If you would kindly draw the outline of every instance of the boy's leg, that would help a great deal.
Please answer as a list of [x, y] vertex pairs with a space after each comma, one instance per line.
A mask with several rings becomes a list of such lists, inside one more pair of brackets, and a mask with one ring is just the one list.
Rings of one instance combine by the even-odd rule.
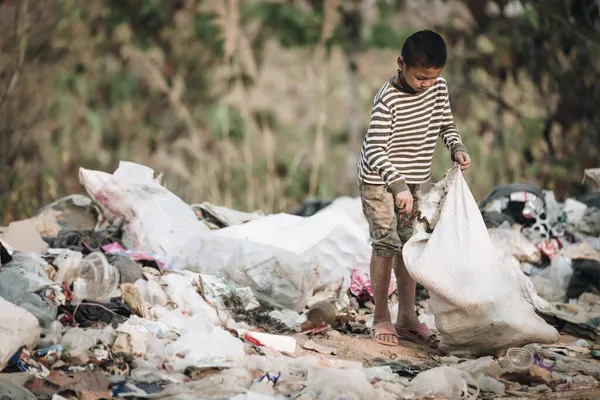
[[370, 267], [370, 276], [373, 296], [375, 304], [375, 308], [373, 324], [374, 331], [372, 336], [377, 341], [397, 345], [398, 343], [397, 333], [391, 324], [391, 318], [388, 306], [388, 291], [390, 283], [392, 267], [392, 262], [395, 257], [386, 257], [373, 254], [371, 258]]
[[[437, 339], [425, 324], [419, 322], [415, 308], [416, 283], [409, 274], [401, 255], [394, 257], [393, 268], [396, 275], [398, 295], [398, 313], [395, 327], [398, 335], [402, 338], [428, 345], [433, 348], [437, 347]], [[413, 233], [415, 221], [409, 226], [401, 226], [400, 220], [398, 223], [398, 235], [401, 241], [401, 248], [409, 240]], [[421, 204], [421, 194], [420, 185], [409, 185], [414, 200], [413, 209], [418, 210]]]
[[371, 241], [373, 249], [370, 266], [370, 275], [375, 306], [374, 320], [372, 331], [372, 338], [379, 343], [390, 345], [398, 345], [398, 340], [395, 327], [391, 322], [388, 306], [388, 293], [391, 276], [393, 258], [400, 254], [400, 239], [397, 232], [397, 223], [394, 208], [394, 201], [392, 196], [383, 186], [360, 184], [360, 190], [363, 212], [369, 224]]
[[398, 313], [396, 323], [397, 326], [404, 327], [410, 327], [419, 324], [415, 309], [416, 282], [412, 279], [407, 270], [401, 255], [394, 257], [393, 263], [393, 267], [397, 282], [398, 298]]

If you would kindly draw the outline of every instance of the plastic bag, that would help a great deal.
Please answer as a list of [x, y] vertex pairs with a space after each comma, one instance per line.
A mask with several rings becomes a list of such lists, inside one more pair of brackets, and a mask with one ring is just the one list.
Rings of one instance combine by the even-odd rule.
[[536, 291], [541, 297], [551, 302], [564, 302], [570, 279], [573, 273], [572, 263], [570, 259], [563, 256], [556, 256], [552, 258], [551, 265], [543, 270], [538, 274], [531, 278]]
[[488, 233], [494, 245], [505, 250], [507, 253], [511, 254], [520, 261], [533, 263], [536, 264], [541, 261], [541, 253], [539, 249], [524, 236], [521, 232], [510, 229], [510, 225], [506, 226], [503, 225], [497, 228], [489, 229]]
[[148, 304], [150, 307], [157, 306], [165, 306], [168, 301], [167, 297], [165, 293], [158, 282], [159, 281], [151, 280], [138, 279], [134, 284], [140, 293], [144, 302]]
[[2, 395], [1, 399], [6, 400], [35, 400], [38, 398], [32, 393], [26, 389], [22, 386], [12, 381], [8, 378], [0, 377], [0, 392]]
[[222, 322], [216, 310], [206, 303], [198, 293], [193, 285], [196, 281], [197, 275], [185, 271], [185, 274], [172, 273], [164, 275], [161, 279], [161, 284], [165, 286], [164, 291], [169, 297], [171, 302], [175, 303], [182, 312], [190, 312], [194, 315], [201, 315], [205, 320], [213, 325], [220, 325]]
[[479, 388], [477, 383], [471, 375], [467, 372], [450, 367], [438, 367], [419, 373], [411, 382], [408, 388], [409, 391], [413, 392], [416, 398], [445, 398], [454, 400], [463, 399], [476, 400], [479, 394]]
[[[239, 288], [250, 287], [258, 300], [273, 307], [290, 309], [299, 312], [303, 310], [312, 295], [320, 274], [319, 266], [315, 263], [306, 262], [298, 255], [288, 250], [238, 238], [220, 237], [215, 236], [208, 238], [201, 238], [197, 240], [189, 241], [181, 256], [174, 265], [174, 269], [185, 269], [210, 275], [222, 276], [228, 279]], [[265, 221], [261, 219], [250, 223]]]
[[516, 267], [512, 257], [507, 259], [502, 252], [496, 249], [489, 236], [481, 214], [464, 178], [458, 168], [454, 168], [444, 180], [440, 182], [424, 197], [421, 211], [435, 228], [431, 234], [426, 232], [424, 224], [417, 224], [414, 236], [405, 244], [403, 256], [408, 271], [413, 278], [427, 288], [431, 296], [429, 306], [435, 317], [435, 323], [440, 335], [440, 349], [450, 353], [470, 355], [493, 355], [505, 349], [533, 342], [542, 343], [553, 343], [560, 337], [557, 331], [536, 315], [534, 308], [527, 300], [527, 295], [532, 289], [523, 273]]
[[0, 371], [5, 367], [7, 363], [20, 347], [25, 346], [31, 349], [36, 345], [40, 336], [40, 328], [36, 317], [28, 311], [0, 297]]
[[365, 377], [363, 370], [357, 369], [342, 369], [314, 368], [308, 370], [306, 382], [306, 386], [302, 392], [302, 398], [331, 400], [336, 399], [360, 400], [361, 399], [395, 399], [396, 397], [380, 388], [375, 388]]
[[113, 175], [98, 171], [88, 170], [81, 168], [79, 174], [80, 180], [93, 200], [101, 206], [108, 220], [122, 218], [126, 223], [124, 232], [131, 240], [133, 249], [163, 255], [177, 257], [189, 238], [203, 233], [210, 234], [209, 230], [205, 225], [198, 221], [191, 207], [160, 184], [153, 177], [154, 171], [147, 167], [134, 163], [122, 161]]
[[227, 278], [237, 285], [243, 287], [250, 287], [258, 300], [276, 308], [286, 308], [298, 312], [302, 312], [311, 296], [319, 276], [318, 265], [305, 262], [298, 256], [288, 251], [278, 248], [248, 241], [240, 241], [232, 259], [228, 264], [224, 271]]
[[245, 355], [243, 342], [232, 335], [220, 327], [215, 327], [209, 323], [200, 316], [197, 315], [187, 319], [182, 334], [177, 341], [169, 344], [164, 348], [169, 356], [169, 366], [176, 371], [182, 372], [189, 366], [203, 367], [222, 366], [233, 366], [230, 363], [240, 360]]
[[56, 282], [61, 283], [65, 283], [70, 286], [76, 278], [76, 273], [83, 259], [83, 255], [79, 252], [73, 251], [68, 249], [61, 252], [56, 258], [54, 262], [58, 268], [58, 272], [53, 279]]
[[4, 266], [0, 272], [0, 296], [13, 303], [27, 310], [36, 316], [43, 327], [49, 327], [52, 322], [56, 319], [57, 311], [57, 305], [49, 300], [45, 295], [46, 292], [51, 292], [57, 295], [62, 293], [60, 286], [48, 278], [44, 269], [47, 265], [41, 258], [32, 255], [20, 253], [16, 253], [13, 257], [12, 261]]
[[62, 334], [63, 325], [59, 321], [54, 321], [47, 329], [42, 330], [42, 337], [40, 340], [40, 347], [44, 348], [53, 345], [60, 343], [61, 338]]
[[368, 222], [365, 217], [363, 211], [360, 197], [351, 197], [344, 196], [336, 198], [329, 206], [319, 211], [317, 213], [325, 211], [338, 210], [342, 211], [350, 217], [362, 231], [365, 239], [369, 240], [369, 227]]
[[97, 344], [99, 341], [105, 344], [111, 344], [111, 340], [114, 334], [114, 329], [109, 325], [103, 329], [93, 329], [71, 328], [62, 337], [61, 342], [69, 351], [70, 356], [74, 357], [85, 352]]

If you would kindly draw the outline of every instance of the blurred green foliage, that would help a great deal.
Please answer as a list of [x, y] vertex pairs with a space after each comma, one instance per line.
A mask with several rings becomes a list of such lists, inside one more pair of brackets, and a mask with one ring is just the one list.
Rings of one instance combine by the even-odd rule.
[[[528, 179], [557, 192], [558, 197], [579, 194], [582, 169], [600, 165], [597, 104], [600, 100], [600, 49], [598, 4], [592, 0], [507, 1], [503, 0], [444, 1], [445, 8], [432, 1], [334, 1], [136, 0], [124, 1], [26, 0], [0, 4], [0, 130], [2, 173], [0, 177], [0, 224], [31, 215], [36, 209], [60, 196], [83, 191], [77, 173], [79, 166], [114, 171], [120, 159], [144, 163], [163, 173], [168, 187], [189, 202], [207, 201], [241, 209], [288, 212], [309, 193], [326, 197], [349, 193], [341, 178], [354, 172], [355, 165], [348, 164], [348, 155], [357, 152], [350, 121], [360, 110], [360, 126], [367, 126], [372, 96], [383, 80], [395, 72], [395, 59], [407, 35], [423, 26], [443, 32], [451, 51], [447, 71], [455, 117], [475, 163], [467, 178], [477, 198], [499, 183]], [[433, 169], [436, 178], [451, 164], [440, 145]], [[311, 187], [311, 176], [317, 177], [316, 187]]]

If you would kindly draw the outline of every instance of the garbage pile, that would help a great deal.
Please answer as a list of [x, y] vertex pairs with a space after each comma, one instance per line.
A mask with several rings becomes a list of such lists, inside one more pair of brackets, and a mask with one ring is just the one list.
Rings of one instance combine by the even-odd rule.
[[600, 169], [585, 170], [585, 176], [593, 181], [592, 190], [577, 198], [569, 198], [563, 203], [558, 203], [552, 191], [541, 190], [533, 185], [514, 184], [501, 187], [492, 192], [479, 204], [489, 229], [490, 235], [495, 244], [511, 254], [525, 275], [529, 277], [538, 295], [546, 301], [537, 303], [538, 312], [547, 320], [561, 327], [564, 331], [592, 340], [598, 340], [600, 331], [600, 300], [597, 296], [600, 291], [600, 192], [598, 188]]
[[[480, 209], [484, 218], [465, 216], [474, 232], [489, 223], [489, 238], [465, 235], [452, 246], [466, 246], [469, 240], [478, 242], [487, 259], [447, 260], [435, 279], [427, 275], [440, 245], [436, 235], [449, 229], [446, 214], [456, 213], [457, 201], [475, 204], [459, 173], [454, 171], [425, 198], [423, 212], [436, 228], [430, 233], [419, 226], [406, 254], [416, 267], [408, 271], [423, 284], [419, 299], [420, 319], [439, 330], [446, 355], [428, 354], [424, 363], [394, 359], [349, 360], [336, 356], [336, 344], [351, 336], [365, 338], [372, 319], [372, 300], [368, 269], [370, 253], [367, 228], [358, 199], [339, 198], [320, 207], [302, 208], [303, 215], [246, 213], [206, 203], [189, 205], [165, 188], [148, 167], [123, 161], [114, 174], [80, 168], [80, 180], [88, 195], [67, 196], [41, 209], [35, 216], [0, 229], [0, 393], [7, 399], [215, 398], [254, 399], [363, 399], [474, 398], [480, 396], [522, 396], [554, 391], [597, 388], [600, 375], [598, 332], [600, 313], [597, 267], [600, 259], [595, 240], [599, 237], [596, 206], [551, 202], [550, 195], [539, 191], [534, 199], [528, 194], [517, 212], [518, 192], [496, 191]], [[469, 272], [490, 282], [491, 287], [481, 282], [480, 295], [466, 287], [451, 289], [461, 281], [451, 277]], [[561, 341], [554, 327], [575, 336], [570, 342]], [[520, 336], [514, 325], [530, 323], [529, 334]], [[396, 288], [392, 281], [389, 292], [392, 316]], [[456, 307], [474, 312], [460, 320]], [[531, 220], [546, 214], [545, 225]], [[479, 333], [468, 339], [465, 328]]]

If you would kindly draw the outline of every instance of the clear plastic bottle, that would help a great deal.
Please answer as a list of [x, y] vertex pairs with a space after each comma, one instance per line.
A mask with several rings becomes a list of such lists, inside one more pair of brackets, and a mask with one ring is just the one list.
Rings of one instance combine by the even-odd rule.
[[485, 392], [489, 392], [497, 394], [503, 394], [505, 391], [505, 385], [501, 382], [485, 374], [481, 374], [477, 381], [479, 387], [481, 391]]

